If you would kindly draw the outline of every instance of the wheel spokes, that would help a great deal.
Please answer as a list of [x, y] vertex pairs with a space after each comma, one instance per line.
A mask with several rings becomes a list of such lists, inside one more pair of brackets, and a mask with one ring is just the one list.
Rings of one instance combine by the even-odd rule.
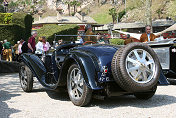
[[146, 51], [142, 49], [135, 49], [133, 50], [127, 55], [126, 62], [126, 66], [127, 72], [131, 78], [137, 82], [141, 83], [145, 83], [149, 81], [153, 78], [155, 72], [152, 71], [155, 71], [155, 64], [153, 59], [151, 55]]
[[74, 68], [71, 73], [70, 76], [70, 81], [71, 91], [71, 95], [76, 99], [82, 98], [81, 97], [83, 93], [83, 78], [81, 73], [79, 69], [78, 68]]
[[134, 50], [134, 53], [138, 61], [142, 60], [141, 59], [137, 51], [138, 50]]

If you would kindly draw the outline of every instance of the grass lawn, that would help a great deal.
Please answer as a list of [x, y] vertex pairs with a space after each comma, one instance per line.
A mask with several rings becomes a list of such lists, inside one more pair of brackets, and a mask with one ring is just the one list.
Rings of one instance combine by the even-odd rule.
[[109, 9], [113, 7], [107, 4], [105, 5], [104, 5], [100, 7], [96, 8], [92, 8], [91, 10], [92, 12], [88, 15], [90, 16], [99, 24], [105, 24], [112, 23], [112, 17], [113, 16], [109, 15]]

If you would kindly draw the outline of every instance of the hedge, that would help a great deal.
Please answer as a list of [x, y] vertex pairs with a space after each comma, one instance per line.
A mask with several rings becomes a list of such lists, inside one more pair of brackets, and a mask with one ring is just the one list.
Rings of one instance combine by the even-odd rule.
[[110, 39], [110, 44], [119, 45], [124, 45], [125, 40], [121, 39]]
[[[76, 25], [61, 25], [51, 24], [47, 24], [49, 25], [44, 25], [41, 29], [37, 30], [38, 34], [38, 38], [39, 37], [45, 36], [48, 40], [50, 43], [54, 40], [54, 39], [56, 40], [63, 39], [65, 41], [70, 41], [71, 39], [71, 37], [58, 37], [55, 39], [55, 34], [60, 35], [77, 35], [78, 31], [78, 26]], [[75, 40], [77, 37], [74, 37]]]
[[11, 44], [17, 43], [16, 42], [24, 37], [24, 31], [25, 29], [17, 25], [11, 24], [13, 25], [0, 25], [0, 40], [2, 41], [6, 39], [11, 42]]
[[13, 43], [11, 44], [17, 43], [15, 42], [21, 39], [27, 40], [29, 36], [30, 37], [31, 36], [31, 32], [33, 19], [31, 15], [24, 13], [0, 13], [0, 40], [2, 40], [6, 39], [11, 42]]
[[12, 13], [0, 13], [0, 24], [8, 24], [12, 23]]

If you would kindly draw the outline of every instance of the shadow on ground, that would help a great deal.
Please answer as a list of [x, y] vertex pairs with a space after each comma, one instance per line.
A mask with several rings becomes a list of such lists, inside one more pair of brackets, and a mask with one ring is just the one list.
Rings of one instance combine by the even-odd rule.
[[6, 101], [11, 99], [13, 97], [20, 96], [20, 94], [13, 94], [6, 91], [0, 90], [0, 117], [3, 118], [7, 118], [12, 114], [17, 113], [22, 111], [16, 109], [10, 108], [8, 106], [6, 102]]
[[64, 101], [70, 101], [68, 94], [66, 90], [67, 89], [61, 88], [56, 91], [47, 90], [46, 92], [51, 99], [59, 100]]
[[97, 106], [98, 106], [103, 109], [111, 109], [119, 107], [125, 107], [129, 106], [131, 107], [146, 108], [150, 108], [163, 106], [172, 104], [176, 103], [176, 97], [167, 95], [154, 95], [151, 99], [147, 100], [140, 100], [131, 95], [127, 96], [123, 96], [108, 98], [107, 99], [103, 101], [97, 100], [94, 99], [91, 104], [90, 106], [92, 107]]

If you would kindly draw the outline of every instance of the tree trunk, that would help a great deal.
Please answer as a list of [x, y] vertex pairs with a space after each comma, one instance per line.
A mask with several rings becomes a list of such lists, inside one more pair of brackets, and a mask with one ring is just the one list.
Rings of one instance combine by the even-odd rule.
[[146, 18], [145, 17], [146, 21], [146, 25], [150, 25], [151, 27], [151, 32], [153, 32], [152, 27], [152, 17], [151, 10], [152, 0], [146, 0], [146, 10], [145, 14]]
[[69, 17], [71, 15], [70, 10], [70, 4], [68, 4], [68, 5]]
[[74, 5], [74, 15], [76, 12], [76, 5]]

